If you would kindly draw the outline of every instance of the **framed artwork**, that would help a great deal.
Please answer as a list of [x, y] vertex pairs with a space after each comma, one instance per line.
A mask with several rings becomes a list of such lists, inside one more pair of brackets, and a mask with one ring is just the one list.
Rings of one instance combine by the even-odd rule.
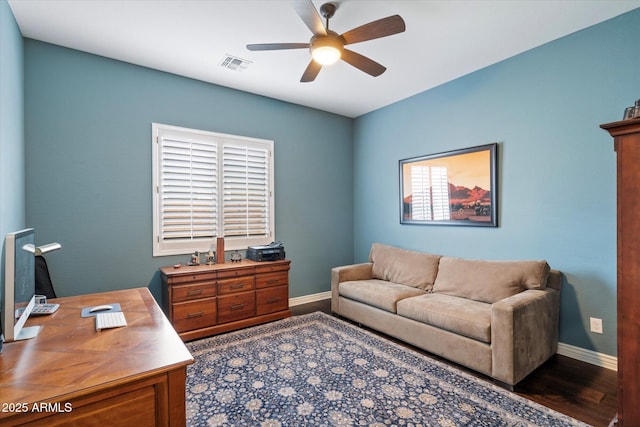
[[405, 224], [432, 225], [451, 225], [493, 227], [498, 227], [497, 212], [497, 143], [411, 158], [399, 161], [400, 187], [400, 223]]

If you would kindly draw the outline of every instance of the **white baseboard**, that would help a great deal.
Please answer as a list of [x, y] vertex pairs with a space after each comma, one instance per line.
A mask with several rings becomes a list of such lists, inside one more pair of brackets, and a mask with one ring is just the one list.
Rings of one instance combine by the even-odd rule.
[[289, 299], [289, 306], [294, 306], [309, 303], [331, 298], [331, 291], [327, 291], [325, 292], [302, 296]]
[[[617, 357], [604, 354], [560, 342], [558, 345], [557, 354], [558, 354], [575, 359], [601, 367], [612, 370], [617, 371]], [[289, 306], [295, 306], [331, 298], [331, 291], [327, 291], [325, 292], [297, 297], [289, 299]]]
[[617, 371], [618, 362], [616, 357], [604, 354], [578, 347], [563, 343], [558, 343], [557, 355], [558, 354], [569, 357], [611, 370]]

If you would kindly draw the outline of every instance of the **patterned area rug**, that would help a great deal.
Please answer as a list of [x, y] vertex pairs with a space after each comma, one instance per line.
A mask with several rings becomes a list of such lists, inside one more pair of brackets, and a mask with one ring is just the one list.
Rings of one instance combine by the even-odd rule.
[[188, 368], [187, 389], [187, 420], [189, 426], [315, 426], [415, 426], [584, 426], [584, 424], [467, 374], [321, 312], [317, 312], [193, 342], [187, 344], [196, 361]]

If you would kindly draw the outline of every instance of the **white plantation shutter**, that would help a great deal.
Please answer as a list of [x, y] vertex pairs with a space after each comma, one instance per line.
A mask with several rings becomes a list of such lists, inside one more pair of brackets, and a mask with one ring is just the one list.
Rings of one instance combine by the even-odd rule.
[[216, 237], [217, 227], [217, 146], [210, 144], [205, 144], [201, 142], [170, 139], [164, 139], [161, 148], [161, 176], [160, 199], [162, 216], [161, 221], [161, 239], [186, 239], [211, 238]]
[[222, 161], [223, 167], [223, 228], [225, 237], [235, 238], [240, 237], [254, 238], [259, 237], [268, 237], [270, 233], [269, 212], [269, 195], [270, 191], [269, 178], [269, 151], [263, 148], [258, 148], [233, 144], [225, 144], [223, 148], [223, 156]]
[[219, 236], [225, 236], [225, 249], [243, 249], [250, 245], [265, 244], [273, 240], [273, 142], [264, 140], [227, 135], [157, 124], [153, 124], [154, 241], [153, 246], [153, 256], [190, 253], [195, 250], [207, 251]]

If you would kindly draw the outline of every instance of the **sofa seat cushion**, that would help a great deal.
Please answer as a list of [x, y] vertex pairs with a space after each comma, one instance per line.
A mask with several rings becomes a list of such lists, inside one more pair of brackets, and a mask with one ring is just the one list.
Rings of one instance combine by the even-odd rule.
[[396, 303], [403, 299], [425, 294], [425, 291], [412, 287], [401, 284], [375, 279], [368, 280], [348, 281], [340, 283], [339, 288], [339, 295], [360, 302], [388, 311], [392, 313], [396, 313]]
[[397, 304], [397, 314], [404, 317], [483, 342], [491, 343], [491, 305], [486, 303], [442, 294], [429, 293], [424, 295], [401, 300]]

